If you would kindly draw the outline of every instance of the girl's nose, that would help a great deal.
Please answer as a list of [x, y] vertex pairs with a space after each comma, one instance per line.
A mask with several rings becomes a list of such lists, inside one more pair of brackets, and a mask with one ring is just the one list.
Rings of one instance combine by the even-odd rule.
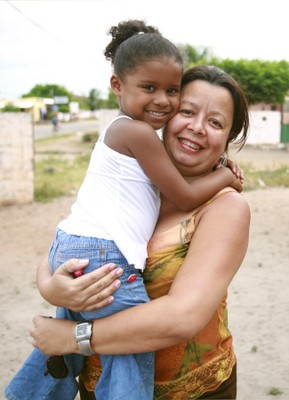
[[156, 104], [164, 106], [165, 105], [169, 104], [169, 100], [168, 95], [164, 92], [158, 92], [156, 96], [155, 97], [154, 101]]

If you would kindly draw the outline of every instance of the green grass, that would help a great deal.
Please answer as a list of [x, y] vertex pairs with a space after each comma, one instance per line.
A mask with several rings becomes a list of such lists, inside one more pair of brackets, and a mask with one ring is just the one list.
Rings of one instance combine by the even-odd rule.
[[[85, 134], [75, 141], [75, 134], [54, 137], [38, 140], [35, 145], [36, 149], [36, 153], [41, 155], [35, 163], [34, 200], [40, 202], [47, 202], [59, 197], [66, 195], [75, 195], [79, 188], [84, 178], [87, 169], [92, 148], [98, 136], [97, 132]], [[70, 139], [75, 144], [73, 149], [81, 150], [81, 155], [66, 153], [66, 145], [63, 150], [57, 149], [57, 145], [69, 143]], [[55, 143], [56, 147], [52, 151], [50, 147], [51, 143]], [[42, 150], [46, 148], [46, 151]]]
[[51, 156], [36, 163], [35, 172], [35, 201], [43, 202], [47, 202], [55, 198], [62, 196], [76, 193], [85, 175], [88, 165], [89, 159], [89, 155], [75, 157], [75, 160], [68, 160], [55, 156]]
[[286, 187], [289, 187], [289, 166], [280, 166], [279, 168], [272, 170], [257, 170], [253, 168], [251, 164], [241, 164], [240, 166], [244, 173], [245, 178], [244, 187], [244, 191], [254, 190], [258, 188]]
[[73, 132], [68, 133], [64, 134], [61, 134], [57, 133], [57, 136], [51, 135], [51, 136], [38, 139], [36, 140], [37, 144], [39, 143], [43, 143], [47, 144], [48, 143], [52, 143], [68, 139], [76, 134], [77, 133], [73, 131]]
[[[74, 135], [66, 135], [42, 139], [37, 142], [42, 149], [45, 144], [49, 146], [52, 142], [56, 142], [56, 148], [45, 153], [41, 152], [42, 157], [35, 163], [35, 201], [42, 202], [48, 202], [55, 198], [67, 195], [75, 195], [79, 188], [85, 175], [93, 145], [97, 137], [97, 132], [83, 135], [76, 144], [76, 147], [82, 151], [82, 155], [69, 155], [67, 158], [67, 154], [57, 150], [57, 145], [60, 141], [64, 142]], [[259, 170], [255, 169], [249, 164], [240, 164], [245, 176], [244, 191], [248, 191], [261, 188], [266, 189], [274, 187], [289, 187], [289, 167], [285, 165], [273, 170]]]
[[283, 391], [278, 388], [274, 387], [273, 387], [269, 389], [267, 393], [269, 395], [273, 396], [277, 396], [284, 393], [283, 392]]

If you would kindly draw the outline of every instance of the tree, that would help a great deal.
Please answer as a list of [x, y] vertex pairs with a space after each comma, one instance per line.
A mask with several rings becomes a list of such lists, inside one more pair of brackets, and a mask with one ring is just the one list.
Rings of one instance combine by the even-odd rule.
[[23, 95], [22, 98], [29, 97], [54, 98], [52, 97], [56, 96], [67, 96], [70, 102], [72, 95], [65, 87], [59, 85], [53, 84], [44, 84], [46, 85], [36, 84], [28, 93]]
[[194, 47], [188, 44], [182, 44], [178, 46], [184, 58], [185, 69], [194, 66], [192, 65], [207, 64], [216, 65], [231, 75], [241, 84], [245, 91], [248, 98], [249, 104], [264, 103], [277, 105], [278, 104], [284, 104], [289, 91], [289, 62], [284, 60], [280, 61], [265, 61], [256, 59], [252, 60], [240, 59], [241, 60], [224, 59], [220, 59], [214, 56], [209, 47]]
[[109, 89], [108, 95], [107, 99], [102, 100], [101, 102], [101, 106], [100, 108], [114, 109], [118, 109], [119, 107], [117, 98], [114, 93], [113, 93], [111, 89]]
[[208, 64], [210, 59], [212, 58], [212, 53], [209, 47], [201, 47], [203, 46], [194, 47], [188, 44], [180, 44], [177, 46], [181, 53], [184, 61], [184, 68], [186, 69], [190, 66], [194, 65], [195, 64]]
[[89, 93], [88, 100], [89, 109], [93, 111], [99, 108], [99, 105], [100, 91], [96, 89], [91, 89]]
[[19, 107], [12, 105], [14, 104], [9, 103], [5, 105], [1, 110], [3, 112], [21, 112], [21, 109]]
[[288, 93], [289, 89], [289, 63], [283, 60], [278, 62], [274, 61], [248, 60], [243, 59], [237, 60], [223, 59], [225, 60], [214, 60], [213, 64], [218, 66], [230, 74], [241, 84], [245, 91], [250, 104], [255, 104], [261, 102], [269, 104], [283, 104]]
[[[70, 92], [64, 87], [59, 85], [53, 84], [44, 84], [46, 85], [37, 84], [26, 94], [22, 95], [22, 98], [31, 97], [52, 98], [56, 97], [54, 96], [60, 96], [58, 97], [64, 96], [68, 98], [68, 103], [70, 102], [73, 96], [71, 92]], [[69, 111], [69, 105], [67, 104], [60, 104], [59, 107], [59, 111], [63, 112], [64, 113], [68, 113]]]

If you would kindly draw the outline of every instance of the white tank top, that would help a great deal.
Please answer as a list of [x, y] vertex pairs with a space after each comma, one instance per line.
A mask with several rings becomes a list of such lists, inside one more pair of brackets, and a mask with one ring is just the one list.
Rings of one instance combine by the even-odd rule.
[[[114, 241], [119, 249], [130, 264], [134, 264], [137, 269], [143, 270], [147, 256], [147, 244], [152, 235], [158, 218], [160, 205], [159, 191], [144, 172], [136, 159], [116, 152], [103, 143], [107, 127], [93, 149], [87, 173], [78, 193], [77, 200], [73, 205], [69, 217], [58, 224], [59, 228], [70, 234], [102, 238]], [[132, 118], [125, 116], [117, 116], [108, 126], [120, 118]]]

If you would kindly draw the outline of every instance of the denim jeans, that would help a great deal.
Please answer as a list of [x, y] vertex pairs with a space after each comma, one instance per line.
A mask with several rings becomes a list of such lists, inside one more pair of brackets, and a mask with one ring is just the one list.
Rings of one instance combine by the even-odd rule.
[[5, 397], [10, 400], [64, 400], [74, 400], [78, 390], [78, 383], [75, 378], [79, 375], [84, 365], [84, 357], [74, 354], [64, 356], [69, 372], [67, 377], [63, 379], [59, 379], [53, 378], [50, 374], [46, 374], [46, 362], [49, 357], [42, 354], [42, 352], [38, 349], [34, 349], [25, 361], [23, 365], [10, 382], [4, 391]]
[[[89, 237], [83, 237], [67, 234], [57, 228], [55, 238], [49, 253], [49, 262], [52, 273], [63, 263], [72, 258], [89, 259], [89, 265], [84, 269], [85, 273], [92, 271], [106, 263], [112, 262], [123, 268], [124, 272], [121, 278], [121, 285], [114, 295], [115, 299], [113, 303], [99, 310], [78, 313], [58, 306], [56, 313], [57, 318], [63, 318], [78, 321], [98, 319], [149, 301], [144, 285], [141, 273], [128, 263], [113, 241]], [[153, 400], [154, 374], [154, 353], [149, 353], [114, 355], [101, 355], [102, 374], [95, 390], [96, 400]], [[47, 356], [42, 355], [39, 350], [34, 350], [23, 366], [6, 388], [5, 393], [9, 400], [38, 400], [42, 399], [51, 400], [63, 399], [68, 400], [74, 400], [78, 387], [75, 377], [80, 373], [83, 367], [84, 357], [77, 355], [69, 355], [64, 357], [68, 367], [69, 373], [67, 378], [57, 379], [44, 375], [43, 371], [45, 367]], [[133, 274], [137, 276], [135, 280], [127, 279]], [[31, 380], [37, 381], [32, 384]], [[47, 384], [48, 380], [52, 382]]]

